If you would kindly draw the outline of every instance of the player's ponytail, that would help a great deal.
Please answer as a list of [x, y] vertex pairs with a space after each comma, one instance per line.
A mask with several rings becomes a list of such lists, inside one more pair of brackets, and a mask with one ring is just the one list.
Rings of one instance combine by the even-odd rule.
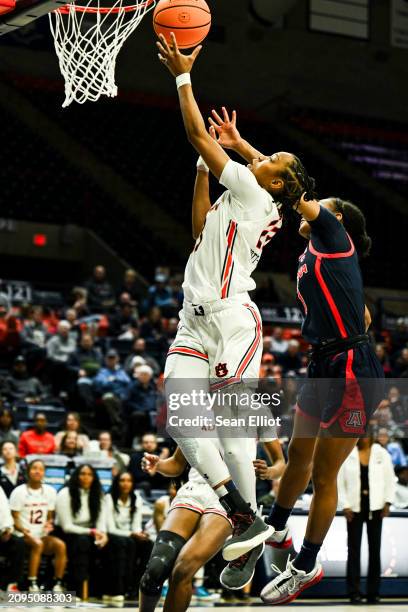
[[360, 209], [354, 204], [348, 201], [341, 200], [340, 198], [333, 198], [334, 212], [342, 213], [344, 226], [354, 243], [358, 254], [362, 258], [368, 256], [370, 252], [372, 244], [372, 240], [368, 235], [366, 229], [366, 220], [364, 215]]

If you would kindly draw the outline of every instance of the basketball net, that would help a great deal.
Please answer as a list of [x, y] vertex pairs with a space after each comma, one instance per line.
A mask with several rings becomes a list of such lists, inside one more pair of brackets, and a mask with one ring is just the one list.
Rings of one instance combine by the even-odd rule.
[[90, 101], [96, 102], [101, 96], [115, 97], [118, 93], [115, 81], [115, 71], [117, 56], [125, 41], [138, 26], [143, 18], [156, 4], [156, 0], [139, 1], [131, 6], [124, 5], [124, 0], [118, 0], [108, 8], [100, 5], [100, 0], [89, 0], [86, 5], [77, 5], [73, 2], [49, 14], [50, 25], [61, 72], [65, 81], [65, 99], [62, 106], [67, 107], [74, 101], [80, 104]]

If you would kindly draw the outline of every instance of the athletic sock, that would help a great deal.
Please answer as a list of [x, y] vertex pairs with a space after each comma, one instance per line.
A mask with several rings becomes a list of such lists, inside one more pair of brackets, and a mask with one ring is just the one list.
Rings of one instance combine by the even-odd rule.
[[231, 479], [225, 484], [217, 489], [215, 491], [219, 497], [219, 501], [227, 513], [228, 516], [238, 513], [250, 514], [255, 516], [255, 514], [251, 508], [250, 503], [244, 500]]
[[312, 543], [305, 539], [304, 540], [300, 551], [297, 555], [292, 563], [295, 568], [299, 570], [305, 571], [306, 573], [310, 573], [316, 565], [316, 560], [322, 544], [316, 544]]
[[266, 520], [266, 523], [273, 526], [276, 531], [283, 531], [291, 514], [293, 509], [291, 508], [288, 509], [283, 507], [276, 503], [275, 503], [272, 508], [269, 515]]

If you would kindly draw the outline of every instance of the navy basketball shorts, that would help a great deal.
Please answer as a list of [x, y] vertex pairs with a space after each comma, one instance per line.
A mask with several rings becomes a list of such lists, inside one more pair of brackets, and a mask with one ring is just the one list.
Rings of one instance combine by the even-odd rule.
[[347, 436], [362, 436], [366, 434], [368, 424], [379, 403], [385, 398], [384, 374], [381, 366], [370, 343], [365, 343], [340, 353], [313, 358], [309, 365], [308, 376], [299, 393], [297, 409], [299, 413], [306, 417], [319, 421], [321, 429], [335, 432]]

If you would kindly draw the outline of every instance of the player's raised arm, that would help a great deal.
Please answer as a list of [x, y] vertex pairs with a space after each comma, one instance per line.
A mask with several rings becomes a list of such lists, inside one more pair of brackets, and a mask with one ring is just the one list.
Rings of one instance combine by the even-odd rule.
[[226, 108], [222, 106], [222, 118], [216, 110], [212, 110], [212, 117], [209, 117], [210, 129], [210, 133], [224, 149], [231, 149], [248, 162], [250, 163], [255, 159], [268, 159], [265, 155], [255, 148], [247, 141], [241, 137], [236, 125], [237, 118], [237, 114], [235, 110], [232, 111], [231, 119]]
[[191, 85], [190, 73], [195, 61], [201, 50], [201, 46], [197, 47], [190, 55], [180, 54], [175, 36], [171, 32], [171, 48], [163, 35], [159, 36], [160, 40], [157, 44], [159, 51], [159, 59], [168, 68], [172, 75], [176, 77], [181, 111], [188, 139], [193, 146], [202, 157], [215, 177], [219, 179], [226, 164], [230, 159], [223, 149], [208, 133], [201, 113], [194, 97]]
[[204, 227], [206, 216], [211, 207], [210, 195], [209, 192], [209, 168], [200, 155], [197, 164], [197, 171], [194, 189], [192, 212], [192, 222], [193, 238], [196, 240], [200, 235]]

